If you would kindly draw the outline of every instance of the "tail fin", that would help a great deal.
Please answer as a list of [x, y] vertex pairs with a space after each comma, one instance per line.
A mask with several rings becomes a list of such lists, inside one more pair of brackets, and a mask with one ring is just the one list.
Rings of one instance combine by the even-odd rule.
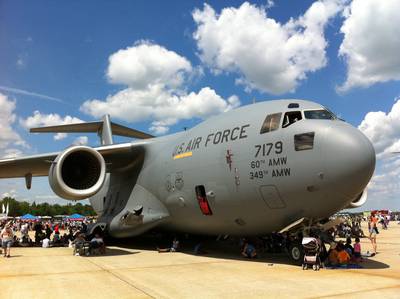
[[152, 138], [155, 136], [133, 129], [111, 122], [109, 114], [102, 117], [102, 121], [94, 122], [90, 122], [70, 124], [61, 125], [44, 127], [32, 128], [31, 127], [30, 132], [35, 133], [45, 133], [49, 132], [60, 133], [77, 133], [96, 132], [100, 138], [102, 145], [109, 145], [113, 144], [113, 140], [112, 135], [116, 135], [135, 138], [144, 139]]

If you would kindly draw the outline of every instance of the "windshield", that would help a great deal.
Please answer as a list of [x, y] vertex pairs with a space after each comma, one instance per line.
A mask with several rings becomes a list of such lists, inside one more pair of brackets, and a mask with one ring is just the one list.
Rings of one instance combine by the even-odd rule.
[[304, 115], [306, 119], [329, 119], [331, 120], [336, 119], [335, 115], [329, 111], [324, 109], [320, 109], [318, 110], [310, 110], [304, 111]]

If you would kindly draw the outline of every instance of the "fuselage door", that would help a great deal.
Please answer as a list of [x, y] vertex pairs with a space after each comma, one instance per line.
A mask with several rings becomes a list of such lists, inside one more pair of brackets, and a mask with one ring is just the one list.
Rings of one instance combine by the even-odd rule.
[[275, 185], [265, 185], [259, 187], [259, 190], [262, 197], [267, 206], [271, 209], [281, 209], [286, 207], [285, 203], [281, 197]]

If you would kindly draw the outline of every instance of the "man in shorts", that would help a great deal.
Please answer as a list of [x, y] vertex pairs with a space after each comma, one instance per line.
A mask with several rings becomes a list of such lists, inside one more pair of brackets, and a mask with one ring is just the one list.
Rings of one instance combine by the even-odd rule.
[[376, 237], [378, 232], [376, 224], [378, 222], [374, 219], [378, 219], [375, 217], [371, 217], [368, 225], [369, 231], [369, 238], [371, 242], [373, 250], [371, 257], [372, 256], [376, 255], [377, 251], [377, 244]]
[[10, 257], [10, 248], [12, 244], [13, 238], [13, 232], [10, 225], [8, 223], [1, 232], [0, 235], [1, 240], [2, 238], [2, 247], [4, 251], [4, 257]]

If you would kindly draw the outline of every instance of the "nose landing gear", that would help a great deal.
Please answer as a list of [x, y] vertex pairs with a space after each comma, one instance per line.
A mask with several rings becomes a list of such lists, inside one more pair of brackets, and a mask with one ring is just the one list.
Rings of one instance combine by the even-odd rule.
[[303, 260], [304, 254], [302, 246], [300, 242], [298, 241], [293, 241], [290, 245], [288, 250], [289, 256], [294, 263], [297, 264], [301, 264]]

